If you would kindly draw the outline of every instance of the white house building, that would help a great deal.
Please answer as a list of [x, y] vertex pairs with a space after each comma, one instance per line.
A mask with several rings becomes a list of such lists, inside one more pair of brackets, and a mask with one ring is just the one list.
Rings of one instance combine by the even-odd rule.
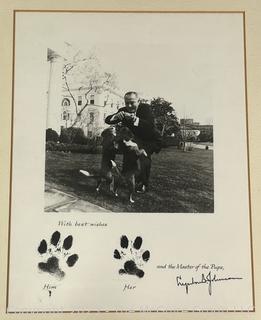
[[[105, 91], [101, 88], [95, 89], [90, 91], [89, 88], [85, 88], [77, 89], [75, 88], [70, 90], [71, 94], [69, 94], [68, 90], [64, 90], [62, 94], [61, 107], [61, 128], [67, 128], [71, 126], [80, 127], [82, 128], [86, 136], [90, 138], [94, 137], [101, 134], [101, 133], [107, 126], [104, 121], [106, 117], [110, 114], [117, 112], [118, 109], [124, 105], [124, 101], [123, 97], [116, 92], [111, 90], [107, 90]], [[78, 112], [83, 109], [80, 119], [76, 122], [76, 104]], [[71, 93], [73, 96], [75, 98], [72, 98]]]
[[[68, 90], [63, 87], [62, 73], [65, 60], [63, 57], [53, 50], [49, 49], [47, 59], [49, 76], [47, 96], [47, 120], [46, 129], [50, 128], [54, 130], [59, 134], [61, 133], [61, 129], [73, 126], [82, 128], [86, 136], [91, 138], [99, 135], [107, 126], [104, 121], [107, 115], [114, 113], [121, 107], [124, 105], [124, 97], [117, 92], [112, 90], [106, 90], [101, 87], [96, 87], [92, 89], [85, 87], [79, 87], [75, 84]], [[80, 117], [77, 118], [77, 113], [82, 110]]]

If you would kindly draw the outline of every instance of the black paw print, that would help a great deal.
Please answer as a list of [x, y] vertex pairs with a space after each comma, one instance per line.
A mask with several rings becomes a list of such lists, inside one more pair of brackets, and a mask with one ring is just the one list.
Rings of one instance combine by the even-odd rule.
[[65, 261], [67, 266], [70, 267], [74, 266], [79, 257], [76, 253], [71, 255], [68, 251], [72, 246], [73, 241], [73, 237], [70, 235], [66, 237], [61, 244], [61, 236], [60, 232], [56, 231], [51, 235], [51, 238], [49, 246], [44, 238], [39, 244], [38, 251], [41, 256], [48, 257], [47, 262], [39, 262], [38, 267], [41, 271], [49, 273], [51, 275], [55, 276], [60, 279], [61, 279], [65, 276], [65, 272], [60, 268], [59, 263], [62, 257]]
[[126, 235], [122, 235], [120, 242], [121, 247], [120, 251], [116, 249], [114, 251], [114, 258], [116, 259], [120, 259], [125, 260], [125, 262], [123, 267], [124, 268], [119, 270], [119, 274], [124, 274], [135, 275], [141, 278], [144, 276], [144, 271], [139, 267], [143, 267], [145, 261], [146, 263], [150, 258], [150, 253], [148, 250], [144, 251], [141, 249], [142, 243], [142, 238], [139, 236], [136, 237], [134, 241], [129, 241]]

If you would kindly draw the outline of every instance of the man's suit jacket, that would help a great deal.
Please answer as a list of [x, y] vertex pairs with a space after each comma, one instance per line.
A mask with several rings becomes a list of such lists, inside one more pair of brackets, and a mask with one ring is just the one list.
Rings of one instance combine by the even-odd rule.
[[127, 126], [133, 133], [139, 145], [141, 145], [147, 152], [151, 153], [155, 152], [159, 152], [161, 148], [161, 138], [160, 134], [155, 127], [154, 123], [154, 119], [153, 115], [151, 111], [150, 105], [142, 103], [140, 103], [138, 107], [135, 115], [139, 118], [139, 122], [137, 126], [133, 125], [133, 121], [129, 121], [124, 119], [121, 121], [119, 120], [112, 120], [113, 116], [122, 111], [128, 112], [126, 107], [121, 108], [114, 114], [107, 116], [104, 123], [111, 124], [116, 124], [122, 122], [122, 125]]

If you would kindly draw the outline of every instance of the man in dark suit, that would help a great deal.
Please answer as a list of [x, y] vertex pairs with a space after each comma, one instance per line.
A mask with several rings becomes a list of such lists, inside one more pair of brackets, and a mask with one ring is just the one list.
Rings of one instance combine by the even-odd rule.
[[143, 192], [147, 191], [148, 186], [151, 167], [151, 156], [154, 152], [158, 153], [161, 148], [161, 137], [158, 131], [156, 130], [154, 122], [154, 118], [149, 104], [141, 103], [136, 92], [127, 92], [124, 97], [125, 103], [125, 107], [121, 108], [114, 114], [107, 116], [104, 123], [111, 124], [115, 124], [120, 123], [124, 126], [128, 127], [133, 133], [136, 141], [139, 147], [144, 149], [147, 153], [147, 157], [141, 157], [141, 169], [140, 176], [136, 179], [139, 184], [137, 192], [143, 193]]

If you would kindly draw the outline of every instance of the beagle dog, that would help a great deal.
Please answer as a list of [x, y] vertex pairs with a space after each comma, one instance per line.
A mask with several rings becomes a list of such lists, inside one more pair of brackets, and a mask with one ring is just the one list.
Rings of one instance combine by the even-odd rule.
[[117, 170], [115, 170], [116, 166], [115, 160], [116, 154], [118, 150], [118, 144], [116, 140], [116, 128], [114, 127], [109, 127], [104, 130], [101, 135], [103, 139], [102, 142], [102, 157], [101, 162], [100, 175], [97, 182], [96, 191], [99, 192], [101, 187], [103, 183], [109, 184], [110, 186], [110, 191], [114, 193], [116, 197], [117, 196], [117, 192], [115, 192], [115, 186], [114, 188], [115, 180], [115, 172], [117, 175]]
[[127, 183], [129, 194], [129, 199], [130, 203], [134, 203], [133, 196], [135, 192], [135, 175], [141, 170], [140, 163], [140, 157], [147, 157], [147, 154], [145, 150], [138, 147], [137, 143], [133, 141], [134, 136], [130, 129], [126, 127], [121, 127], [117, 134], [117, 138], [120, 142], [119, 146], [122, 151], [123, 155], [123, 159], [122, 170], [121, 174]]

